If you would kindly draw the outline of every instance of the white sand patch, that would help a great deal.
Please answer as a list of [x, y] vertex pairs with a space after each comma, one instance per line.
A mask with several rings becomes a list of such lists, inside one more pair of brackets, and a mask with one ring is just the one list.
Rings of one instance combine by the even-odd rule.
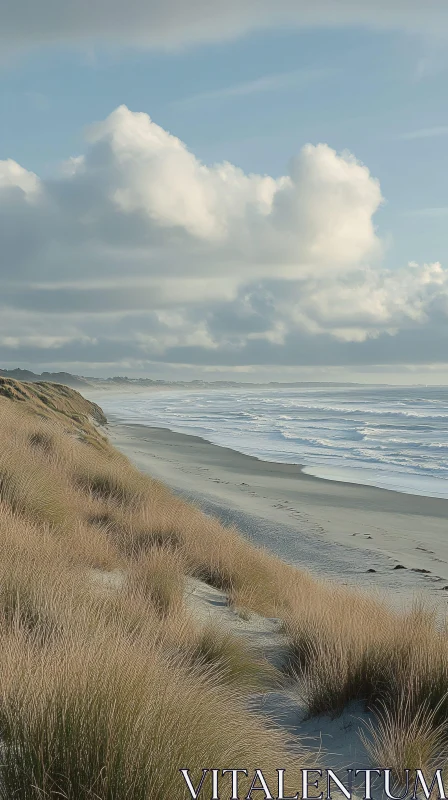
[[126, 581], [126, 574], [121, 570], [117, 569], [110, 571], [106, 571], [94, 568], [88, 571], [89, 579], [95, 584], [106, 589], [115, 590], [121, 589], [124, 585]]

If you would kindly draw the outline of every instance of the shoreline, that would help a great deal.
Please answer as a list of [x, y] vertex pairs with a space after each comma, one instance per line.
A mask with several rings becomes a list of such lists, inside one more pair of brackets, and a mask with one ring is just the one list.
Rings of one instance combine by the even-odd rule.
[[226, 523], [236, 525], [245, 536], [259, 546], [265, 547], [283, 559], [302, 567], [323, 578], [328, 577], [342, 584], [359, 586], [396, 605], [403, 605], [416, 596], [421, 596], [445, 609], [448, 597], [448, 536], [448, 499], [413, 495], [367, 485], [330, 480], [304, 473], [301, 465], [264, 461], [212, 443], [198, 436], [146, 425], [125, 423], [110, 414], [107, 431], [112, 443], [132, 460], [139, 469], [162, 481], [175, 491]]
[[[106, 411], [110, 416], [126, 424], [140, 424], [152, 427], [163, 427], [176, 433], [199, 437], [220, 447], [233, 449], [244, 455], [250, 456], [269, 463], [287, 464], [301, 467], [303, 472], [319, 479], [379, 488], [389, 491], [424, 497], [432, 497], [448, 500], [448, 481], [439, 474], [430, 475], [421, 473], [412, 469], [395, 469], [393, 463], [385, 466], [381, 460], [376, 458], [358, 461], [348, 458], [350, 465], [344, 460], [340, 463], [336, 450], [333, 454], [337, 460], [313, 458], [313, 453], [303, 454], [304, 461], [296, 461], [296, 453], [268, 448], [264, 451], [257, 446], [250, 446], [250, 438], [242, 444], [240, 438], [219, 435], [218, 429], [182, 424], [173, 426], [172, 415], [166, 415], [166, 409], [162, 409], [161, 417], [158, 413], [149, 414], [146, 419], [130, 408], [129, 413], [123, 414], [126, 407], [125, 398], [127, 394], [134, 394], [134, 398], [139, 395], [174, 393], [162, 386], [158, 391], [142, 390], [134, 392], [114, 391], [115, 398], [122, 395], [123, 409], [119, 403], [111, 408], [106, 401]], [[101, 391], [95, 390], [88, 394], [101, 405], [106, 399]], [[188, 393], [202, 392], [202, 389], [191, 389]], [[179, 417], [179, 408], [173, 417]]]

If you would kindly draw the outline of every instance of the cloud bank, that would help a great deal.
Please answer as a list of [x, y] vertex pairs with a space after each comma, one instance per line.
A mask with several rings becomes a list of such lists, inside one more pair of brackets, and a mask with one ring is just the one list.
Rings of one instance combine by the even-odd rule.
[[445, 0], [360, 0], [278, 0], [192, 0], [126, 0], [79, 0], [75, 3], [34, 0], [0, 0], [0, 41], [8, 48], [27, 48], [42, 44], [96, 41], [126, 44], [139, 44], [156, 48], [173, 47], [234, 37], [249, 31], [279, 26], [318, 27], [366, 26], [377, 28], [399, 29], [422, 33], [446, 34], [448, 30], [448, 10]]
[[57, 177], [43, 181], [11, 160], [0, 162], [0, 362], [83, 366], [84, 373], [106, 364], [112, 372], [125, 367], [143, 372], [149, 361], [237, 367], [248, 365], [318, 365], [434, 363], [445, 360], [448, 328], [448, 272], [439, 264], [408, 264], [389, 271], [382, 266], [383, 246], [373, 219], [383, 200], [379, 183], [350, 153], [338, 154], [326, 144], [305, 145], [282, 178], [245, 173], [229, 162], [208, 166], [200, 162], [184, 143], [154, 123], [145, 113], [134, 113], [123, 106], [90, 129], [84, 155], [64, 162]]

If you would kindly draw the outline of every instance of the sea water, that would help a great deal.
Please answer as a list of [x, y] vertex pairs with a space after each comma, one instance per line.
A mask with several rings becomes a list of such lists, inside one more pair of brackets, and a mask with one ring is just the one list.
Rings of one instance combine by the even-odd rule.
[[332, 386], [282, 388], [268, 387], [184, 390], [176, 389], [142, 392], [103, 392], [99, 401], [106, 414], [126, 422], [169, 428], [174, 431], [198, 435], [212, 442], [267, 461], [302, 464], [305, 472], [322, 478], [366, 484], [411, 493], [448, 498], [448, 387]]

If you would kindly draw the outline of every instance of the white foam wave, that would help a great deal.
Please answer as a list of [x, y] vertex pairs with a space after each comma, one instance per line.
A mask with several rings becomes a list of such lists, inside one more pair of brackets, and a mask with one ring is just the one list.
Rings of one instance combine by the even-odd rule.
[[132, 395], [106, 394], [99, 401], [106, 413], [113, 414], [127, 421], [153, 425], [202, 436], [211, 441], [266, 460], [305, 464], [312, 469], [355, 470], [360, 483], [363, 475], [375, 485], [410, 486], [416, 492], [448, 497], [448, 389], [434, 387], [413, 389], [396, 387], [320, 388], [303, 390], [293, 389], [243, 390], [234, 389], [187, 392], [167, 391]]

